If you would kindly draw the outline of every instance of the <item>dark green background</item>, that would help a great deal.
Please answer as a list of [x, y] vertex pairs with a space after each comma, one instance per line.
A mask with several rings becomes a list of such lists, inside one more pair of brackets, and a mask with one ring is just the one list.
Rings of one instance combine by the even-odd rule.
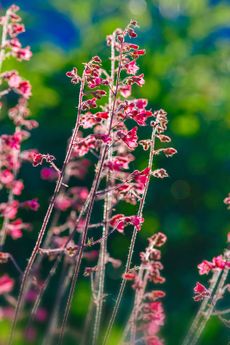
[[[58, 164], [61, 164], [65, 151], [66, 140], [70, 136], [75, 117], [77, 100], [77, 88], [72, 86], [65, 76], [65, 72], [75, 66], [82, 68], [80, 64], [96, 54], [105, 59], [109, 53], [105, 44], [105, 36], [110, 33], [117, 27], [124, 27], [132, 17], [137, 19], [140, 25], [138, 44], [147, 50], [147, 54], [139, 61], [145, 75], [146, 83], [142, 89], [135, 89], [135, 96], [148, 98], [152, 109], [164, 108], [169, 113], [169, 134], [173, 140], [173, 146], [178, 150], [178, 154], [170, 159], [159, 158], [155, 167], [165, 167], [171, 177], [165, 181], [154, 180], [150, 187], [145, 210], [145, 223], [139, 238], [136, 253], [146, 245], [146, 238], [155, 231], [164, 231], [168, 237], [168, 241], [163, 251], [164, 273], [167, 279], [165, 286], [166, 293], [165, 306], [167, 316], [166, 325], [162, 331], [167, 345], [179, 345], [198, 306], [192, 299], [194, 283], [199, 279], [204, 283], [208, 279], [198, 278], [197, 265], [200, 261], [221, 253], [225, 245], [227, 231], [229, 227], [229, 215], [222, 201], [229, 191], [230, 149], [229, 131], [230, 123], [230, 1], [180, 0], [132, 0], [128, 1], [92, 0], [35, 0], [31, 1], [21, 0], [16, 3], [21, 6], [27, 32], [21, 36], [24, 43], [31, 45], [34, 55], [31, 61], [16, 64], [21, 74], [31, 81], [33, 88], [33, 96], [30, 103], [33, 115], [40, 123], [40, 127], [35, 130], [27, 145], [56, 156]], [[30, 253], [53, 187], [47, 183], [39, 180], [39, 171], [27, 166], [22, 171], [28, 187], [27, 197], [38, 196], [42, 203], [40, 211], [32, 218], [35, 228], [29, 240], [21, 239], [15, 242], [9, 240], [7, 244], [9, 250], [13, 252], [20, 264], [24, 266]], [[85, 313], [89, 290], [87, 279], [82, 279], [71, 313], [70, 324], [75, 327], [81, 324]], [[228, 331], [214, 318], [209, 323], [201, 341], [202, 345], [227, 345]], [[124, 324], [132, 298], [130, 290], [122, 304], [120, 317], [116, 324], [111, 343], [115, 345]], [[128, 243], [127, 238], [116, 236], [111, 240], [111, 252], [116, 257], [126, 258]], [[110, 294], [116, 294], [119, 284], [119, 278], [108, 272], [110, 276]], [[140, 170], [147, 164], [142, 155], [137, 155], [137, 166]], [[1, 132], [10, 130], [8, 122], [1, 117]], [[0, 323], [2, 340], [9, 329], [6, 323]], [[53, 296], [49, 291], [44, 303], [49, 309]], [[16, 68], [15, 62], [8, 62], [5, 67]], [[5, 8], [11, 1], [1, 1], [1, 5]], [[112, 307], [114, 295], [110, 295], [109, 302]], [[65, 344], [72, 344], [70, 339]], [[106, 320], [110, 311], [108, 307]], [[25, 344], [19, 340], [17, 344]], [[150, 132], [146, 129], [146, 136]]]

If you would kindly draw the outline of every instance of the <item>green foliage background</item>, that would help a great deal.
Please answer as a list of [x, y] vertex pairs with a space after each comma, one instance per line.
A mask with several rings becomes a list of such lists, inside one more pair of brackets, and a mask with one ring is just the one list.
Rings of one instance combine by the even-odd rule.
[[[145, 75], [146, 83], [143, 88], [136, 90], [136, 96], [148, 98], [152, 109], [164, 108], [169, 114], [169, 133], [178, 152], [177, 157], [170, 159], [158, 159], [156, 166], [166, 168], [170, 176], [168, 180], [154, 181], [150, 187], [145, 210], [145, 224], [139, 237], [136, 252], [136, 261], [138, 251], [146, 246], [146, 238], [154, 232], [160, 230], [164, 231], [169, 239], [163, 254], [164, 271], [167, 281], [165, 288], [167, 295], [165, 302], [167, 320], [163, 334], [168, 345], [180, 344], [198, 306], [192, 299], [194, 283], [199, 279], [196, 266], [203, 259], [209, 259], [223, 251], [226, 241], [226, 234], [229, 229], [229, 215], [222, 201], [229, 191], [230, 149], [229, 131], [230, 127], [230, 100], [229, 96], [230, 84], [230, 5], [229, 1], [185, 0], [131, 0], [127, 1], [97, 0], [50, 0], [29, 2], [22, 0], [17, 2], [22, 7], [24, 20], [28, 30], [23, 39], [26, 44], [30, 44], [34, 53], [33, 59], [28, 63], [21, 63], [16, 66], [24, 77], [31, 81], [33, 88], [31, 107], [33, 115], [40, 123], [40, 127], [34, 131], [28, 145], [57, 156], [57, 162], [61, 164], [65, 151], [66, 140], [70, 136], [76, 114], [77, 96], [77, 88], [72, 86], [65, 76], [65, 72], [74, 66], [81, 68], [81, 64], [95, 54], [105, 58], [109, 55], [105, 43], [105, 36], [110, 33], [117, 27], [124, 27], [131, 18], [137, 19], [140, 25], [138, 44], [147, 50], [147, 54], [139, 61]], [[17, 242], [8, 241], [8, 249], [13, 252], [22, 266], [26, 265], [26, 259], [30, 253], [53, 187], [39, 179], [39, 173], [28, 166], [23, 170], [23, 175], [29, 188], [28, 197], [38, 196], [42, 202], [41, 210], [33, 219], [36, 228], [26, 243], [24, 239]], [[75, 297], [69, 324], [80, 330], [88, 299], [89, 286], [87, 279], [82, 279]], [[229, 338], [228, 330], [220, 324], [217, 319], [213, 319], [209, 323], [201, 341], [203, 345], [226, 345]], [[130, 290], [124, 299], [110, 345], [116, 345], [125, 321], [132, 298]], [[116, 236], [111, 245], [111, 251], [114, 256], [126, 257], [129, 239]], [[119, 276], [112, 272], [109, 283], [109, 305], [104, 320], [108, 320], [113, 302], [119, 285]], [[1, 344], [5, 344], [8, 325], [1, 322]], [[137, 166], [140, 170], [146, 166], [142, 155], [137, 155]], [[5, 118], [1, 118], [1, 132], [10, 128]], [[46, 297], [45, 304], [48, 308], [53, 299], [52, 292]], [[15, 63], [10, 60], [4, 67], [15, 68]], [[8, 5], [10, 1], [1, 1], [3, 8]], [[17, 344], [24, 344], [19, 335]], [[73, 344], [70, 338], [65, 344]], [[206, 276], [200, 280], [206, 282]], [[38, 344], [42, 343], [38, 336]]]

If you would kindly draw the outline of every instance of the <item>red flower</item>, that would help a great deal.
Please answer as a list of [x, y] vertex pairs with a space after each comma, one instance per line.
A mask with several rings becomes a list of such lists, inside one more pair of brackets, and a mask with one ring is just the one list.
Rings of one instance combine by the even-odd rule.
[[153, 236], [149, 238], [149, 242], [153, 244], [153, 245], [157, 247], [161, 247], [166, 242], [167, 238], [165, 234], [160, 232], [157, 233], [153, 235]]
[[135, 215], [133, 216], [125, 216], [122, 214], [118, 214], [114, 216], [113, 217], [110, 221], [110, 225], [115, 228], [116, 228], [117, 231], [123, 233], [126, 225], [130, 224], [133, 225], [139, 232], [141, 229], [141, 225], [144, 221], [144, 219], [140, 217]]
[[131, 85], [122, 85], [122, 87], [121, 85], [119, 89], [121, 94], [124, 98], [125, 98], [129, 97], [131, 94]]
[[78, 72], [76, 67], [74, 67], [71, 71], [67, 72], [66, 71], [66, 76], [70, 78], [71, 78], [71, 83], [76, 84], [82, 79], [78, 76]]
[[56, 179], [58, 175], [56, 171], [52, 168], [48, 167], [45, 167], [41, 169], [41, 177], [44, 181], [45, 180], [51, 181], [56, 180]]
[[95, 148], [97, 144], [97, 141], [94, 135], [90, 135], [85, 138], [80, 140], [80, 141], [76, 143], [74, 149], [74, 153], [78, 155], [77, 156], [81, 157], [87, 154], [90, 150]]
[[12, 51], [12, 55], [16, 57], [19, 61], [24, 60], [29, 61], [32, 56], [32, 53], [29, 46], [28, 46], [24, 48], [13, 48]]
[[198, 282], [197, 282], [195, 287], [194, 288], [194, 294], [195, 292], [194, 300], [197, 301], [203, 300], [205, 297], [209, 297], [210, 296], [210, 292], [209, 291], [205, 286]]
[[121, 169], [127, 169], [129, 168], [129, 164], [134, 158], [131, 154], [130, 155], [122, 156], [118, 156], [114, 157], [110, 160], [105, 162], [105, 167], [107, 167], [111, 170], [116, 171], [121, 171]]
[[128, 85], [132, 85], [136, 83], [138, 86], [142, 87], [144, 84], [145, 83], [144, 78], [144, 74], [141, 74], [141, 75], [129, 77], [127, 79], [127, 83]]
[[131, 150], [135, 149], [138, 145], [137, 140], [138, 140], [137, 133], [137, 127], [133, 127], [130, 131], [122, 130], [124, 131], [119, 131], [117, 132], [117, 136], [124, 141], [124, 142]]
[[15, 240], [22, 237], [23, 233], [22, 230], [30, 229], [30, 225], [26, 223], [22, 223], [24, 222], [19, 218], [17, 218], [17, 219], [11, 222], [7, 225], [7, 233]]
[[135, 170], [131, 175], [133, 179], [137, 184], [141, 185], [141, 189], [143, 189], [146, 185], [147, 182], [149, 178], [150, 168], [146, 167], [148, 168], [145, 168], [145, 169], [141, 171]]
[[37, 211], [38, 210], [40, 206], [38, 200], [36, 199], [31, 199], [33, 200], [28, 200], [22, 203], [21, 202], [21, 207], [23, 207], [29, 209], [33, 211]]
[[17, 180], [13, 182], [12, 191], [13, 194], [16, 195], [21, 195], [23, 188], [24, 190], [24, 185], [22, 181], [21, 180]]
[[23, 24], [13, 23], [8, 26], [8, 32], [10, 36], [10, 37], [14, 38], [15, 37], [21, 33], [25, 32], [25, 28]]
[[131, 281], [129, 280], [135, 280], [136, 276], [137, 276], [136, 273], [127, 272], [123, 274], [123, 279]]
[[72, 202], [72, 200], [68, 197], [63, 194], [61, 194], [57, 196], [55, 202], [55, 207], [61, 210], [61, 211], [65, 211], [71, 206]]
[[2, 212], [2, 215], [7, 218], [10, 219], [14, 219], [17, 213], [19, 205], [19, 202], [16, 200], [11, 201], [13, 202], [5, 203], [1, 203], [0, 206], [0, 212]]
[[131, 54], [131, 56], [135, 59], [140, 58], [138, 57], [144, 55], [146, 51], [144, 50], [146, 49], [141, 49], [137, 50], [134, 50]]
[[86, 101], [82, 103], [82, 110], [87, 110], [91, 108], [96, 108], [97, 106], [96, 102], [97, 98], [95, 96], [94, 98], [86, 100]]
[[161, 169], [157, 169], [152, 172], [152, 175], [157, 178], [163, 178], [168, 177], [168, 174], [166, 170], [162, 168]]
[[132, 61], [124, 65], [124, 68], [128, 74], [130, 74], [135, 75], [136, 73], [139, 69], [139, 68], [136, 64], [136, 60], [132, 60]]
[[47, 154], [35, 153], [33, 157], [33, 166], [35, 167], [39, 165], [42, 165], [44, 159], [47, 163], [51, 163], [54, 159], [55, 161], [55, 157], [49, 154]]
[[14, 175], [13, 174], [10, 170], [6, 169], [2, 170], [2, 171], [0, 175], [0, 183], [5, 184], [6, 184], [6, 185], [11, 183], [14, 179]]
[[23, 96], [23, 97], [28, 98], [30, 97], [32, 93], [31, 92], [31, 83], [30, 85], [29, 81], [21, 81], [18, 86], [16, 90], [17, 90], [17, 92]]
[[226, 260], [223, 259], [222, 255], [220, 255], [218, 256], [213, 258], [212, 261], [213, 265], [215, 268], [224, 269], [226, 265]]
[[206, 260], [203, 261], [203, 262], [198, 265], [199, 273], [200, 275], [207, 274], [214, 268], [214, 265], [210, 262]]
[[177, 150], [174, 148], [168, 148], [160, 150], [165, 154], [166, 157], [170, 157], [177, 153]]

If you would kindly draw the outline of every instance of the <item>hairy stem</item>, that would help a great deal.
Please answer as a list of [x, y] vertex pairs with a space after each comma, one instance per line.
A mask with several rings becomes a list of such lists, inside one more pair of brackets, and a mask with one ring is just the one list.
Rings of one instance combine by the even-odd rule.
[[[60, 336], [58, 344], [61, 345], [63, 340], [65, 326], [67, 321], [74, 292], [76, 283], [78, 278], [79, 271], [82, 259], [84, 246], [87, 238], [88, 228], [90, 221], [97, 190], [99, 186], [100, 181], [105, 159], [108, 151], [109, 146], [105, 145], [102, 153], [100, 161], [98, 162], [98, 166], [96, 170], [96, 176], [91, 190], [92, 192], [86, 217], [84, 229], [83, 228], [82, 242], [80, 247], [79, 252], [76, 257], [76, 261], [74, 269], [73, 277], [68, 298], [61, 329]], [[113, 119], [115, 112], [116, 99], [118, 92], [119, 83], [121, 70], [121, 65], [122, 47], [121, 45], [121, 50], [119, 58], [119, 64], [116, 83], [115, 92], [109, 126], [108, 133], [107, 135], [110, 136], [111, 132]]]
[[[96, 305], [96, 314], [94, 326], [93, 336], [93, 340], [92, 345], [96, 345], [100, 327], [104, 297], [104, 290], [105, 270], [106, 262], [107, 246], [107, 242], [109, 226], [109, 221], [111, 210], [111, 193], [109, 192], [105, 195], [103, 220], [104, 224], [102, 234], [102, 238], [103, 238], [101, 243], [100, 254], [98, 262], [99, 268], [99, 276], [98, 281], [99, 279], [98, 291]], [[113, 95], [112, 91], [114, 82], [115, 74], [115, 46], [114, 48], [115, 40], [115, 36], [113, 33], [113, 38], [111, 44], [111, 74], [110, 81], [111, 79], [112, 90], [110, 87], [109, 96], [109, 106], [110, 114], [109, 118], [113, 117], [112, 116], [112, 109]], [[110, 188], [111, 175], [108, 171], [107, 180], [107, 188]], [[111, 159], [112, 155], [112, 147], [109, 147], [108, 152], [108, 159]]]
[[[191, 339], [193, 338], [193, 334], [197, 331], [196, 330], [199, 326], [204, 315], [206, 307], [207, 307], [209, 300], [210, 302], [210, 297], [206, 297], [203, 301], [196, 315], [188, 332], [182, 344], [183, 345], [190, 345]], [[213, 278], [212, 276], [211, 283], [209, 289], [211, 296], [218, 282], [219, 277], [221, 273], [222, 272], [218, 270], [213, 273]]]
[[39, 233], [36, 243], [29, 260], [23, 276], [16, 308], [10, 335], [9, 341], [9, 345], [12, 345], [15, 329], [21, 306], [22, 298], [23, 300], [24, 290], [28, 279], [33, 265], [42, 242], [47, 226], [53, 210], [56, 197], [59, 192], [63, 182], [65, 169], [70, 160], [74, 145], [75, 140], [80, 126], [80, 116], [84, 87], [85, 83], [84, 78], [84, 71], [83, 75], [79, 95], [79, 100], [77, 117], [74, 129], [67, 151], [66, 155], [61, 172], [58, 178], [54, 192], [53, 196], [50, 202]]
[[[103, 345], [107, 345], [113, 325], [117, 314], [126, 285], [126, 281], [127, 280], [123, 279], [122, 280], [118, 294], [112, 314], [110, 319], [106, 333], [104, 338]], [[138, 231], [136, 227], [134, 227], [133, 234], [131, 240], [127, 259], [126, 263], [125, 272], [129, 271], [131, 264], [134, 249], [137, 235]], [[151, 139], [150, 151], [148, 164], [148, 168], [150, 168], [150, 172], [151, 173], [153, 162], [154, 153], [155, 139], [155, 133], [156, 135], [155, 129], [153, 129]], [[144, 206], [146, 198], [150, 180], [150, 175], [149, 173], [149, 177], [146, 184], [141, 201], [140, 202], [138, 211], [137, 216], [142, 218]]]

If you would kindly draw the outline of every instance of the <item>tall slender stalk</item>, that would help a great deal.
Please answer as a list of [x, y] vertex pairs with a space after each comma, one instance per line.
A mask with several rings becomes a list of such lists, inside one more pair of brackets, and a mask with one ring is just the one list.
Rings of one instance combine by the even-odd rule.
[[[144, 206], [146, 198], [150, 180], [150, 176], [152, 169], [154, 153], [155, 141], [155, 136], [156, 132], [155, 128], [153, 128], [151, 138], [150, 152], [149, 156], [148, 167], [150, 170], [148, 179], [146, 184], [145, 187], [142, 198], [139, 205], [138, 214], [137, 212], [138, 217], [142, 217], [143, 213]], [[123, 279], [122, 280], [118, 294], [112, 314], [109, 322], [103, 342], [103, 345], [107, 345], [113, 325], [118, 311], [126, 285], [126, 281], [127, 280]], [[131, 263], [135, 244], [138, 231], [138, 230], [135, 226], [134, 228], [131, 240], [127, 259], [125, 268], [125, 272], [128, 272], [131, 266]]]
[[[210, 297], [205, 298], [201, 305], [201, 306], [182, 344], [183, 345], [196, 345], [203, 331], [215, 308], [217, 302], [222, 294], [225, 283], [228, 276], [229, 271], [229, 267], [227, 267], [222, 271], [221, 269], [217, 269], [213, 274], [213, 275], [209, 289]], [[225, 256], [228, 262], [229, 260], [229, 252], [227, 249]]]
[[[109, 220], [111, 212], [111, 192], [107, 192], [105, 196], [104, 205], [104, 211], [103, 220], [104, 224], [102, 234], [102, 239], [100, 251], [99, 264], [99, 276], [98, 281], [99, 279], [98, 291], [96, 303], [96, 314], [94, 326], [93, 337], [92, 345], [96, 344], [99, 332], [101, 320], [103, 304], [104, 300], [104, 291], [105, 269], [106, 263], [107, 245], [107, 241], [109, 226]], [[111, 74], [110, 78], [111, 82], [109, 94], [109, 110], [110, 114], [109, 119], [112, 115], [113, 88], [115, 76], [115, 33], [112, 37], [111, 48]], [[107, 179], [107, 188], [110, 188], [111, 176], [110, 172], [108, 172]], [[112, 156], [112, 146], [110, 146], [108, 150], [108, 159], [110, 160]]]
[[76, 138], [79, 130], [80, 124], [80, 117], [81, 107], [83, 96], [84, 84], [85, 86], [84, 72], [83, 72], [79, 95], [79, 99], [77, 116], [73, 132], [67, 151], [66, 155], [61, 172], [58, 178], [54, 192], [50, 202], [39, 233], [36, 243], [29, 260], [23, 276], [18, 299], [16, 307], [15, 314], [10, 334], [9, 343], [7, 344], [11, 345], [13, 341], [14, 334], [16, 325], [21, 307], [21, 303], [22, 301], [27, 280], [28, 279], [33, 265], [37, 255], [43, 239], [49, 220], [53, 210], [56, 197], [59, 192], [63, 182], [64, 174], [65, 169], [70, 160]]
[[[205, 310], [209, 301], [210, 301], [210, 297], [208, 296], [203, 300], [199, 309], [188, 332], [182, 344], [183, 345], [189, 345], [192, 337], [194, 333], [201, 321], [205, 312]], [[218, 282], [219, 277], [221, 273], [222, 272], [218, 270], [213, 273], [213, 278], [212, 276], [211, 283], [209, 289], [211, 296]]]
[[[77, 253], [73, 276], [69, 294], [62, 324], [61, 329], [60, 336], [58, 344], [61, 345], [63, 340], [65, 326], [67, 321], [74, 292], [76, 283], [78, 278], [79, 271], [82, 259], [83, 254], [83, 250], [87, 239], [88, 229], [94, 204], [97, 190], [99, 186], [101, 175], [106, 157], [108, 152], [109, 145], [105, 145], [101, 156], [100, 160], [96, 169], [96, 174], [95, 179], [93, 185], [91, 189], [91, 196], [84, 226], [82, 238], [82, 242], [78, 253]], [[118, 92], [119, 83], [122, 63], [121, 64], [122, 50], [122, 43], [119, 58], [119, 64], [118, 68], [117, 75], [116, 85], [114, 93], [114, 97], [109, 125], [107, 136], [111, 134], [113, 118], [115, 113], [116, 100]]]
[[73, 272], [71, 265], [69, 268], [65, 259], [62, 269], [59, 281], [59, 285], [56, 297], [55, 302], [54, 308], [51, 315], [50, 320], [48, 327], [47, 332], [43, 341], [42, 345], [50, 345], [53, 343], [52, 338], [55, 333], [55, 331], [57, 327], [58, 322], [58, 318], [60, 307], [61, 301], [65, 294], [70, 280], [71, 280], [71, 276]]

